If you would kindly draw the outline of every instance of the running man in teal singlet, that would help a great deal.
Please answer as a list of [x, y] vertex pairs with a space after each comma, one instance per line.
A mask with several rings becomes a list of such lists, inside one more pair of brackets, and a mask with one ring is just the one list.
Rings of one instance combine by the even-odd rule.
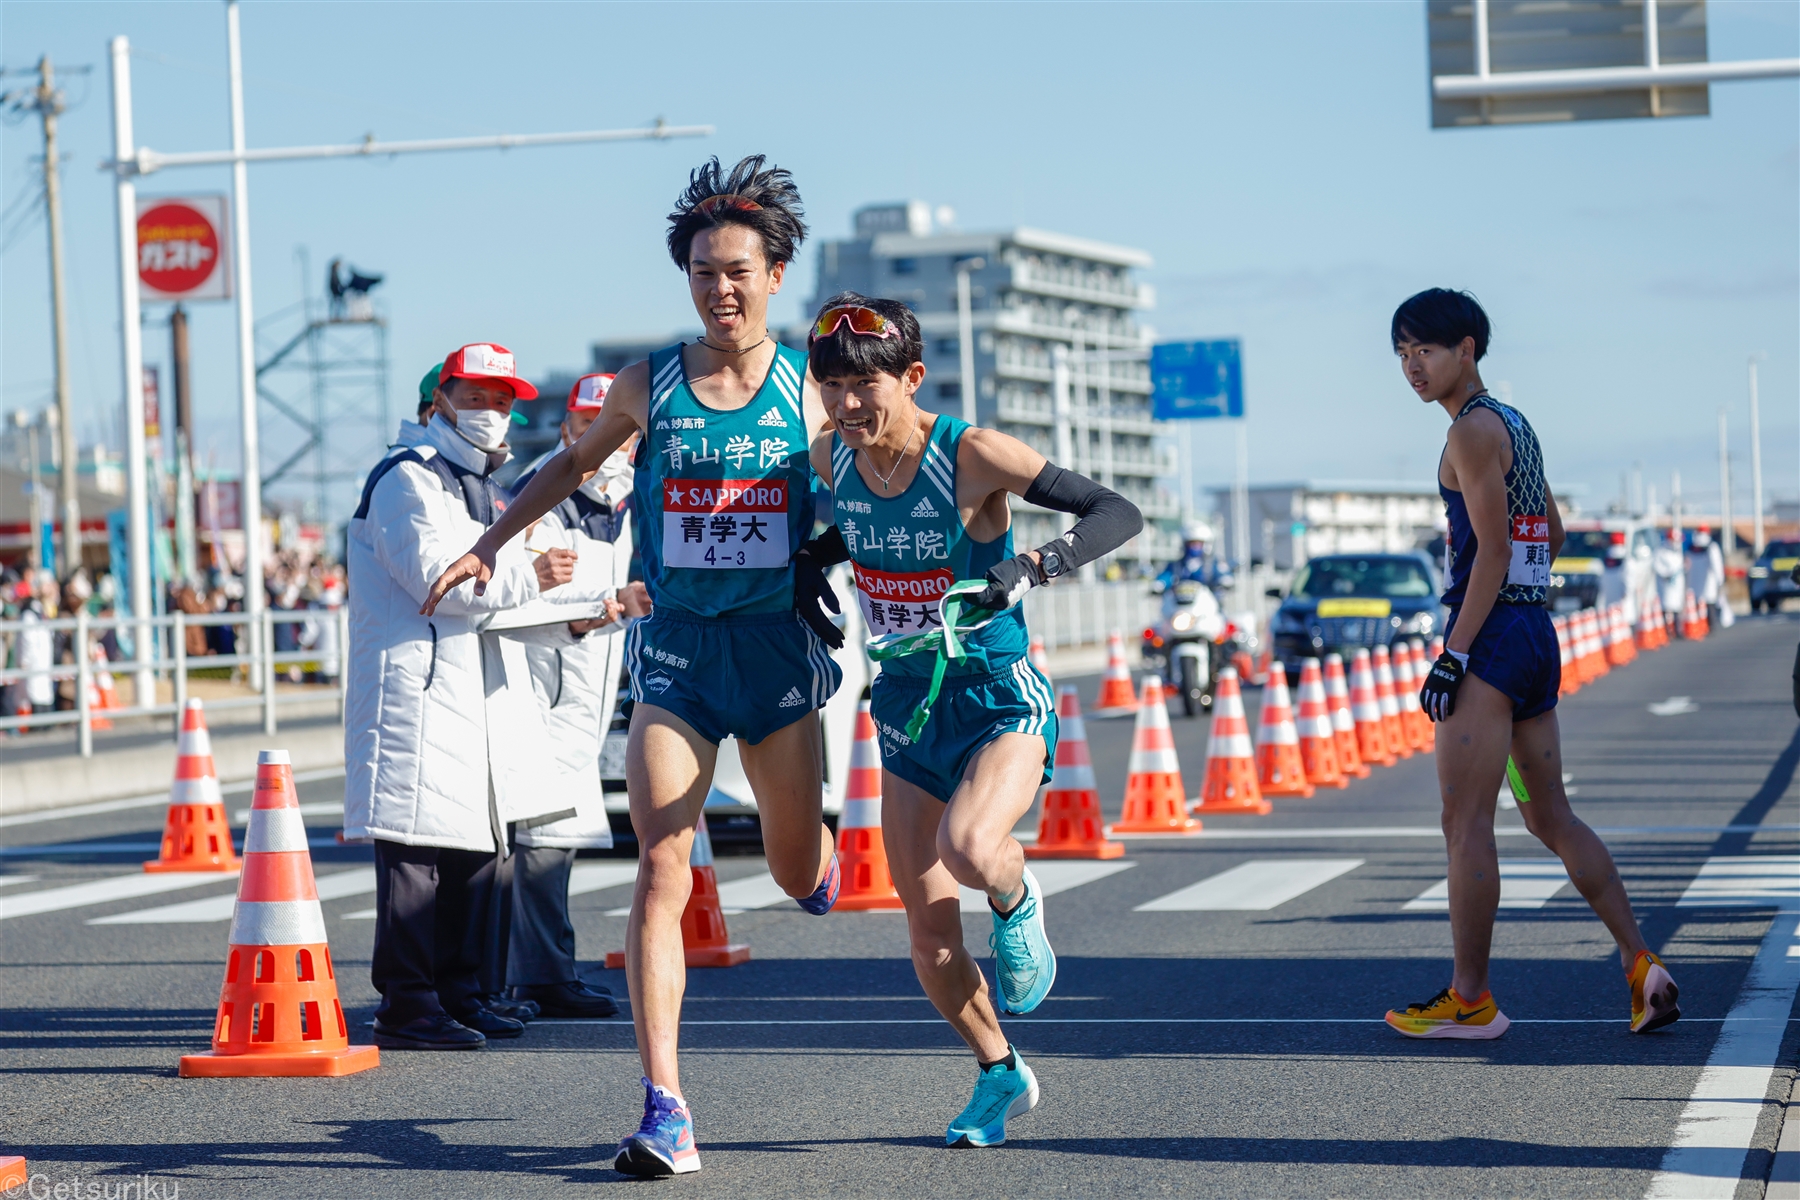
[[[812, 328], [808, 362], [833, 428], [812, 443], [812, 464], [832, 486], [835, 526], [804, 550], [818, 564], [853, 561], [858, 604], [872, 633], [906, 635], [940, 626], [953, 604], [939, 604], [954, 583], [984, 580], [985, 588], [969, 599], [992, 617], [961, 640], [965, 654], [943, 663], [931, 652], [884, 659], [870, 699], [884, 763], [882, 829], [892, 877], [906, 907], [914, 967], [929, 998], [975, 1053], [979, 1069], [973, 1099], [946, 1131], [949, 1146], [992, 1146], [1005, 1140], [1005, 1121], [1037, 1103], [1038, 1082], [1001, 1030], [982, 971], [964, 947], [958, 884], [988, 895], [1002, 1009], [1030, 1013], [1054, 982], [1055, 959], [1044, 931], [1043, 898], [1011, 831], [1050, 776], [1058, 727], [1050, 683], [1031, 664], [1020, 601], [1027, 590], [1115, 549], [1142, 528], [1137, 508], [1106, 488], [1054, 466], [1014, 437], [919, 410], [914, 397], [925, 375], [918, 322], [905, 304], [846, 293], [829, 300]], [[1014, 554], [1008, 496], [1081, 517], [1070, 532], [1031, 552]]]
[[1436, 757], [1449, 862], [1448, 887], [1454, 958], [1452, 982], [1432, 999], [1387, 1012], [1387, 1024], [1411, 1038], [1498, 1038], [1510, 1026], [1488, 989], [1490, 947], [1501, 885], [1494, 833], [1495, 806], [1510, 764], [1526, 828], [1561, 859], [1573, 884], [1615, 937], [1631, 998], [1631, 1032], [1648, 1032], [1679, 1019], [1676, 984], [1643, 938], [1615, 864], [1599, 837], [1573, 814], [1563, 785], [1560, 732], [1555, 708], [1560, 684], [1559, 645], [1545, 605], [1551, 566], [1564, 539], [1561, 517], [1548, 487], [1538, 438], [1523, 414], [1488, 395], [1478, 372], [1491, 335], [1487, 315], [1468, 293], [1433, 288], [1407, 299], [1394, 314], [1391, 333], [1406, 379], [1422, 402], [1439, 404], [1452, 420], [1437, 475], [1448, 518], [1445, 649], [1421, 686], [1420, 705], [1436, 724]]
[[767, 308], [805, 234], [799, 199], [789, 174], [754, 155], [725, 173], [716, 159], [694, 172], [670, 219], [669, 252], [686, 276], [706, 333], [697, 342], [664, 349], [617, 374], [603, 411], [577, 442], [542, 466], [499, 523], [435, 584], [429, 604], [466, 578], [484, 583], [497, 548], [559, 502], [633, 434], [640, 433], [633, 502], [653, 616], [632, 626], [627, 654], [635, 702], [627, 758], [628, 791], [641, 862], [627, 934], [627, 974], [646, 1091], [643, 1125], [620, 1144], [614, 1168], [631, 1175], [669, 1175], [700, 1170], [691, 1119], [678, 1076], [677, 1047], [685, 965], [680, 919], [691, 891], [690, 850], [722, 738], [734, 735], [757, 803], [769, 871], [806, 911], [823, 915], [837, 899], [839, 876], [830, 830], [821, 823], [822, 737], [818, 712], [841, 682], [826, 640], [843, 636], [818, 613], [819, 576], [806, 574], [796, 603], [796, 559], [813, 521], [809, 448], [826, 422], [802, 355], [777, 344], [767, 330]]

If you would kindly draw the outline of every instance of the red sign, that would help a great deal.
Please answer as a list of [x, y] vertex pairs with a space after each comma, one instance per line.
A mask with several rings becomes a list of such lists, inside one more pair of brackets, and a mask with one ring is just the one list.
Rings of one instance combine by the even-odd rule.
[[139, 277], [149, 299], [224, 299], [230, 294], [225, 248], [224, 197], [211, 197], [146, 199], [140, 202], [138, 224]]
[[941, 599], [955, 581], [954, 573], [946, 568], [916, 573], [901, 573], [887, 572], [853, 564], [858, 588], [875, 600], [904, 600], [935, 602]]
[[787, 512], [787, 482], [783, 480], [721, 480], [665, 479], [664, 509], [669, 512]]

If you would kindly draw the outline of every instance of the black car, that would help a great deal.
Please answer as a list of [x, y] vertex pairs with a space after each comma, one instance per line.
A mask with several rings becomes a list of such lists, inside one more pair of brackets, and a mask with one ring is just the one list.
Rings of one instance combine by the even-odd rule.
[[1750, 605], [1753, 613], [1765, 608], [1772, 612], [1779, 611], [1781, 600], [1800, 594], [1800, 585], [1792, 577], [1796, 566], [1800, 564], [1800, 541], [1774, 541], [1766, 543], [1763, 553], [1757, 557], [1747, 573]]
[[1445, 614], [1438, 600], [1439, 585], [1435, 568], [1423, 553], [1349, 554], [1314, 557], [1298, 573], [1270, 624], [1275, 658], [1284, 665], [1291, 685], [1296, 679], [1301, 659], [1340, 653], [1348, 663], [1356, 649], [1391, 644], [1399, 638], [1416, 636], [1427, 640], [1441, 633]]

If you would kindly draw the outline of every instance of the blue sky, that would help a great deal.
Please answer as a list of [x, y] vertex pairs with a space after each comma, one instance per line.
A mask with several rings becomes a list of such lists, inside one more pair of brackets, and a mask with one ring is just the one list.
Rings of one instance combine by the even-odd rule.
[[[663, 217], [694, 161], [762, 151], [797, 174], [816, 240], [846, 235], [855, 207], [909, 196], [955, 207], [962, 229], [1024, 224], [1141, 247], [1154, 255], [1158, 335], [1244, 338], [1253, 478], [1430, 479], [1444, 424], [1405, 389], [1385, 340], [1391, 308], [1413, 290], [1437, 284], [1470, 288], [1488, 305], [1497, 331], [1485, 375], [1506, 382], [1543, 437], [1553, 479], [1586, 485], [1588, 503], [1602, 506], [1635, 461], [1663, 494], [1677, 469], [1690, 503], [1717, 504], [1716, 409], [1730, 406], [1741, 512], [1748, 491], [1746, 356], [1760, 351], [1765, 469], [1772, 494], [1800, 495], [1800, 86], [1791, 80], [1714, 85], [1710, 118], [1433, 132], [1428, 126], [1423, 0], [1387, 3], [1033, 4], [288, 4], [249, 0], [242, 9], [251, 146], [632, 126], [657, 118], [718, 127], [708, 140], [252, 167], [250, 188], [257, 313], [269, 317], [299, 301], [298, 246], [309, 247], [316, 274], [334, 253], [387, 276], [396, 416], [422, 369], [459, 342], [490, 339], [513, 347], [528, 373], [582, 365], [590, 339], [667, 332], [693, 323], [684, 285], [662, 248]], [[75, 398], [81, 427], [116, 444], [120, 396], [111, 186], [96, 166], [110, 147], [105, 41], [132, 38], [139, 142], [162, 150], [219, 149], [227, 140], [223, 4], [9, 3], [0, 8], [0, 60], [16, 69], [44, 54], [97, 71], [68, 85], [75, 107], [64, 118]], [[1, 259], [0, 410], [48, 404], [52, 392], [42, 223], [16, 230]], [[237, 441], [231, 308], [198, 306], [193, 323], [200, 447], [234, 468]], [[1711, 57], [1720, 60], [1800, 55], [1800, 4], [1716, 1], [1708, 6]], [[28, 122], [0, 132], [0, 204], [33, 189], [39, 132]], [[1230, 431], [1202, 428], [1196, 466], [1202, 485], [1229, 479]], [[225, 171], [179, 170], [144, 180], [146, 194], [227, 190]], [[776, 308], [794, 320], [813, 291], [814, 261], [805, 254]], [[264, 413], [266, 454], [295, 443], [291, 427]], [[165, 356], [166, 332], [146, 330], [148, 360]]]

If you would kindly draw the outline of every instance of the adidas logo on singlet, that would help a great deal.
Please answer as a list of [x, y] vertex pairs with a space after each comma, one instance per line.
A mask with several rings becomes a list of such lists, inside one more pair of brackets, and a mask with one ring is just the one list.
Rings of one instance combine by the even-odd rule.
[[805, 699], [796, 687], [792, 687], [789, 691], [778, 703], [778, 707], [787, 708], [801, 706], [806, 703]]
[[922, 497], [919, 502], [911, 511], [910, 516], [917, 518], [934, 518], [940, 516], [928, 497]]
[[786, 428], [788, 424], [776, 407], [771, 407], [758, 420], [757, 425], [767, 427], [779, 427]]

